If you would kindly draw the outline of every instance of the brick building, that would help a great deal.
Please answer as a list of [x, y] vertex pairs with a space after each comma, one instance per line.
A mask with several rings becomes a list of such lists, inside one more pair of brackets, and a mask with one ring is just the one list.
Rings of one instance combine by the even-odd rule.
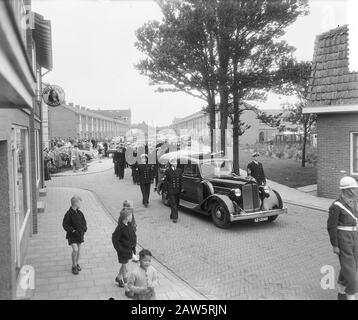
[[31, 0], [14, 0], [10, 1], [0, 1], [0, 245], [0, 299], [15, 299], [19, 272], [24, 263], [29, 238], [37, 232], [37, 216], [39, 191], [43, 186], [43, 163], [41, 133], [41, 76], [43, 69], [52, 70], [51, 23], [40, 15], [31, 12]]
[[317, 121], [318, 171], [318, 196], [335, 198], [339, 191], [338, 186], [340, 178], [345, 175], [350, 175], [358, 178], [358, 72], [350, 71], [349, 46], [349, 26], [342, 26], [317, 36], [315, 44], [312, 73], [309, 92], [309, 101], [304, 113], [316, 113], [318, 117]]
[[129, 129], [131, 120], [129, 116], [119, 119], [110, 115], [97, 110], [93, 110], [71, 103], [56, 107], [48, 107], [48, 125], [49, 139], [60, 137], [64, 139], [70, 138], [75, 139], [89, 139], [94, 138], [97, 140], [101, 140], [106, 138], [111, 139], [117, 136], [124, 136]]

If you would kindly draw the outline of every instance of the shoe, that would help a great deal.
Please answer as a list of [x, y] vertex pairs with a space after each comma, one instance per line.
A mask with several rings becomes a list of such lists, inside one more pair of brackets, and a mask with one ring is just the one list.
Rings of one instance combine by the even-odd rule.
[[131, 299], [133, 299], [134, 295], [134, 293], [130, 291], [125, 291], [125, 296]]
[[173, 223], [177, 223], [178, 221], [179, 220], [175, 219], [174, 218]]
[[347, 300], [347, 297], [345, 293], [338, 293], [338, 300]]
[[77, 270], [80, 271], [82, 270], [79, 264], [77, 264]]
[[139, 259], [137, 255], [133, 254], [132, 257], [132, 261], [135, 262], [139, 262]]
[[78, 275], [79, 273], [79, 272], [77, 268], [78, 267], [72, 267], [72, 272], [74, 275]]
[[148, 208], [149, 205], [148, 204], [144, 204], [144, 207], [147, 208]]
[[117, 283], [120, 288], [124, 288], [124, 284], [123, 280], [120, 279], [119, 280], [116, 276], [115, 281]]

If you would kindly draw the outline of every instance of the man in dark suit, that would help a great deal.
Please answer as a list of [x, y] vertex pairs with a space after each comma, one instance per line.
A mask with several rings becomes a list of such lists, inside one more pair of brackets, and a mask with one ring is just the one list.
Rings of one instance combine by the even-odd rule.
[[147, 208], [149, 204], [150, 189], [152, 182], [153, 184], [153, 179], [152, 166], [148, 164], [148, 157], [146, 154], [142, 154], [144, 155], [141, 155], [141, 162], [137, 167], [137, 171], [138, 183], [140, 187], [142, 194], [142, 201], [143, 205]]
[[114, 171], [116, 176], [118, 177], [119, 175], [118, 164], [119, 148], [118, 146], [117, 148], [113, 155]]
[[258, 185], [266, 185], [266, 179], [262, 163], [261, 163], [258, 161], [259, 153], [257, 152], [252, 153], [253, 161], [248, 164], [247, 169], [247, 173], [249, 177], [254, 177]]
[[168, 197], [169, 202], [171, 207], [171, 212], [170, 219], [176, 224], [178, 220], [178, 209], [180, 201], [180, 195], [182, 191], [182, 177], [183, 173], [181, 169], [177, 165], [177, 160], [178, 159], [174, 158], [170, 160], [169, 167], [165, 172], [164, 177], [165, 190], [167, 191]]
[[126, 158], [125, 154], [126, 150], [124, 147], [123, 143], [121, 143], [119, 148], [118, 155], [118, 168], [119, 178], [120, 180], [124, 179], [124, 172], [126, 164]]

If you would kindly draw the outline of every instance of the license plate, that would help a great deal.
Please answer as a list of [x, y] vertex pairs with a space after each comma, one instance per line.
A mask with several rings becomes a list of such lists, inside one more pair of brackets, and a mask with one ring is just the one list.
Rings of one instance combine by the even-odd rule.
[[260, 218], [255, 218], [254, 221], [256, 223], [266, 221], [268, 221], [268, 217], [262, 217]]

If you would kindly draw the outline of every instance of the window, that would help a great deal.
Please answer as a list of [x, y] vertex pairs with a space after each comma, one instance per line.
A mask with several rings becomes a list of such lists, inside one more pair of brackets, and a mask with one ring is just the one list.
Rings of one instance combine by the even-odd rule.
[[185, 166], [183, 174], [190, 177], [197, 177], [197, 173], [198, 173], [197, 169], [197, 165], [195, 164], [189, 164], [185, 165]]
[[[18, 127], [14, 127], [12, 130], [12, 151], [13, 175], [15, 218], [16, 241], [17, 245], [20, 243], [23, 235], [30, 212], [30, 194], [29, 171], [29, 155], [28, 130]], [[19, 259], [17, 257], [17, 263], [19, 263]], [[16, 252], [19, 253], [19, 247]]]
[[40, 179], [40, 172], [41, 168], [40, 161], [40, 151], [39, 134], [39, 130], [35, 130], [35, 157], [36, 175], [36, 181], [38, 186]]
[[355, 133], [351, 133], [351, 155], [350, 159], [351, 165], [351, 174], [354, 175], [358, 175], [358, 132], [353, 132]]

